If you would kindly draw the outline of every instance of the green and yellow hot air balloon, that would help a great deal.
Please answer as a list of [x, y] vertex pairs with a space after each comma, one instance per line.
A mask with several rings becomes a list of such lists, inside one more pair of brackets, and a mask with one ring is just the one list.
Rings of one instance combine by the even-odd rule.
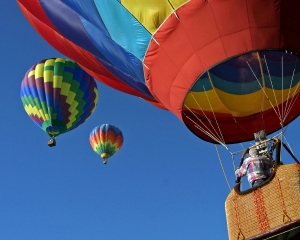
[[55, 138], [59, 135], [69, 131], [77, 127], [88, 119], [95, 109], [98, 99], [98, 93], [97, 86], [93, 78], [87, 73], [75, 62], [67, 59], [59, 58], [52, 58], [41, 61], [30, 68], [26, 73], [22, 82], [20, 94], [22, 102], [26, 112], [35, 123], [47, 133], [51, 138], [48, 143], [49, 146], [56, 146]]

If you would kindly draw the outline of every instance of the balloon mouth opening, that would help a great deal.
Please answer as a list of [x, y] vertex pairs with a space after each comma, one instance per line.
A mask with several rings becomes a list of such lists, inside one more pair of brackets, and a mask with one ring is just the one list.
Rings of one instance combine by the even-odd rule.
[[[252, 51], [226, 59], [207, 69], [196, 79], [191, 87], [188, 91], [183, 102], [181, 114], [182, 120], [189, 130], [201, 139], [212, 143], [229, 144], [239, 143], [253, 140], [253, 134], [266, 127], [265, 134], [268, 135], [282, 128], [282, 124], [286, 125], [295, 119], [299, 114], [299, 108], [294, 108], [287, 114], [283, 123], [279, 120], [274, 109], [287, 107], [290, 101], [296, 101], [296, 97], [300, 93], [294, 89], [297, 83], [286, 81], [300, 73], [298, 65], [300, 57], [295, 53], [283, 50], [274, 49], [266, 50], [263, 49], [258, 51]], [[268, 105], [262, 109], [261, 104], [255, 104], [253, 99], [258, 99], [258, 95], [265, 99], [282, 99], [275, 104], [269, 100]], [[295, 95], [280, 95], [279, 91], [295, 91]], [[278, 76], [278, 69], [280, 69], [280, 79]], [[269, 91], [264, 91], [265, 87]], [[277, 118], [278, 122], [273, 120]]]
[[60, 127], [58, 126], [48, 126], [46, 129], [46, 131], [52, 138], [60, 134]]
[[103, 160], [103, 164], [106, 164], [107, 162], [107, 160], [110, 156], [111, 155], [107, 153], [103, 153], [100, 155]]

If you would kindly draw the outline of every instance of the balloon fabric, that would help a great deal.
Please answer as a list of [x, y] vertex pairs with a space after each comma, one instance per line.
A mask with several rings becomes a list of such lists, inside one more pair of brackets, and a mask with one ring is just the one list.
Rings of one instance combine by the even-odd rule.
[[60, 52], [76, 61], [92, 76], [103, 83], [123, 92], [137, 96], [159, 107], [171, 111], [197, 136], [207, 141], [224, 144], [241, 142], [253, 139], [253, 134], [263, 128], [268, 135], [288, 124], [299, 115], [300, 111], [297, 107], [300, 103], [298, 83], [299, 83], [300, 27], [298, 12], [300, 5], [300, 0], [266, 0], [262, 1], [232, 0], [225, 1], [169, 0], [17, 0], [21, 10], [38, 33], [51, 45]]
[[119, 151], [123, 144], [123, 135], [121, 131], [115, 126], [110, 124], [103, 124], [100, 126], [98, 126], [94, 128], [90, 134], [90, 144], [92, 148], [96, 153], [102, 157], [104, 161], [103, 163], [106, 163], [107, 159], [112, 156], [117, 152]]
[[27, 71], [21, 84], [21, 88], [20, 93], [22, 102], [25, 110], [32, 120], [51, 137], [55, 138], [59, 135], [74, 129], [86, 121], [94, 111], [98, 100], [98, 92], [96, 83], [92, 77], [88, 74], [75, 62], [67, 59], [59, 58], [53, 58], [41, 61], [33, 66]]

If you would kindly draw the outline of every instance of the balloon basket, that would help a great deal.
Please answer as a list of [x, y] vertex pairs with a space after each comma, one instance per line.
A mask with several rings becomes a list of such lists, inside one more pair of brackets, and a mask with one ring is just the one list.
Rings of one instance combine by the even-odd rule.
[[57, 146], [56, 145], [56, 140], [53, 138], [51, 138], [48, 142], [48, 146], [51, 147]]
[[246, 239], [250, 240], [267, 239], [274, 240], [287, 239], [300, 239], [300, 163], [280, 165], [280, 149], [278, 150], [274, 172], [271, 177], [262, 184], [244, 191], [240, 191], [240, 181], [231, 191], [225, 202], [225, 207], [229, 240], [239, 240]]

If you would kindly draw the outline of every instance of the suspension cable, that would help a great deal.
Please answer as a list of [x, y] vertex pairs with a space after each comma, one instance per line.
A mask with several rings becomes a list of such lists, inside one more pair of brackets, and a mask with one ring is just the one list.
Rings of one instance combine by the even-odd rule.
[[294, 155], [295, 155], [286, 137], [284, 133], [283, 132], [283, 136], [286, 142], [288, 147], [293, 154]]
[[232, 189], [229, 183], [226, 173], [224, 169], [224, 167], [222, 163], [222, 160], [221, 160], [219, 152], [216, 144], [215, 143], [215, 147], [219, 160], [223, 173], [228, 186], [231, 192]]
[[[214, 134], [197, 115], [198, 114], [196, 114], [186, 105], [184, 105], [193, 115], [199, 122], [200, 123], [205, 127], [203, 128], [197, 123], [188, 116], [186, 116], [189, 120], [195, 124], [195, 126], [197, 126], [199, 130], [200, 130], [207, 135], [211, 137], [212, 136], [213, 136], [212, 138], [216, 141], [221, 144], [223, 144], [222, 140], [218, 138], [219, 137], [214, 135]], [[208, 121], [210, 122], [209, 118]], [[206, 130], [203, 129], [205, 128]]]
[[298, 89], [299, 85], [300, 82], [298, 82], [295, 90], [291, 101], [290, 102], [289, 106], [287, 108], [287, 112], [285, 116], [285, 117], [284, 121], [286, 119], [288, 115], [295, 103], [299, 95], [299, 94], [295, 97], [296, 94]]
[[295, 65], [294, 67], [292, 76], [291, 81], [289, 88], [287, 100], [286, 107], [286, 111], [285, 111], [283, 119], [285, 120], [287, 116], [288, 107], [289, 103], [291, 90], [294, 78], [296, 68], [297, 62], [297, 61], [296, 59]]
[[273, 84], [271, 75], [269, 69], [267, 61], [265, 56], [264, 54], [264, 59], [265, 63], [268, 73], [272, 89], [272, 90], [276, 104], [278, 110], [278, 114], [277, 111], [276, 112], [275, 108], [271, 103], [272, 107], [277, 115], [280, 121], [281, 118], [279, 109], [278, 104], [277, 98], [275, 92]]
[[254, 72], [251, 66], [248, 61], [246, 61], [250, 69], [258, 83], [260, 87], [264, 93], [267, 99], [270, 103], [270, 104], [275, 112], [279, 119], [280, 121], [281, 119], [281, 118], [277, 112], [274, 106], [268, 96], [265, 90], [262, 86]]
[[[205, 117], [210, 124], [213, 129], [218, 136], [221, 141], [224, 142], [224, 139], [222, 137], [222, 133], [219, 134], [221, 134], [221, 138], [219, 135], [209, 119], [208, 118], [202, 109], [200, 105], [197, 101], [193, 94], [191, 94], [191, 95], [199, 108], [202, 112]], [[205, 92], [205, 88], [203, 85], [204, 90]], [[207, 93], [206, 96], [208, 99]]]

